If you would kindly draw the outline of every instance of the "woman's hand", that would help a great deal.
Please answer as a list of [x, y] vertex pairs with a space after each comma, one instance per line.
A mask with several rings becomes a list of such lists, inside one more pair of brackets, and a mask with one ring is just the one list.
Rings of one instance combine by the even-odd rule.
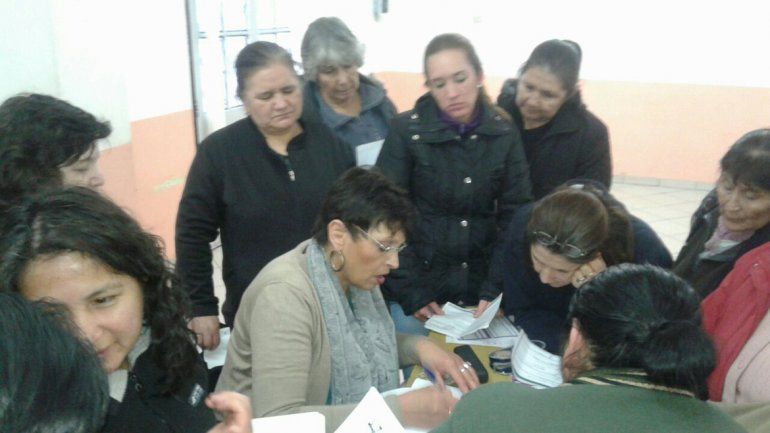
[[197, 345], [206, 350], [212, 350], [216, 349], [220, 342], [220, 335], [219, 333], [220, 325], [218, 316], [202, 316], [191, 319], [187, 326], [195, 333]]
[[584, 284], [599, 273], [605, 270], [607, 266], [600, 254], [599, 256], [587, 263], [582, 265], [573, 273], [571, 282], [574, 287], [578, 288]]
[[415, 346], [415, 350], [422, 366], [432, 372], [435, 377], [436, 384], [443, 389], [444, 383], [443, 376], [447, 375], [451, 377], [461, 392], [465, 393], [479, 386], [479, 380], [473, 368], [468, 368], [464, 363], [463, 359], [455, 354], [447, 352], [438, 345], [427, 339], [421, 339]]
[[[478, 305], [473, 315], [474, 318], [477, 318], [482, 315], [484, 311], [488, 308], [491, 303], [490, 301], [484, 300], [480, 300]], [[498, 309], [498, 310], [495, 315], [497, 317], [503, 317], [503, 313], [501, 309]]]
[[440, 306], [434, 301], [428, 304], [414, 313], [414, 317], [423, 322], [428, 321], [426, 320], [435, 315], [443, 315], [444, 313]]
[[437, 426], [448, 417], [458, 400], [453, 397], [448, 389], [444, 388], [440, 389], [434, 386], [430, 386], [400, 395], [398, 398], [403, 418], [403, 423], [405, 426], [414, 427], [425, 429], [431, 429]]
[[241, 394], [234, 392], [220, 392], [208, 396], [205, 402], [208, 407], [217, 412], [223, 417], [223, 421], [207, 432], [209, 433], [251, 433], [251, 418], [252, 418], [249, 398]]

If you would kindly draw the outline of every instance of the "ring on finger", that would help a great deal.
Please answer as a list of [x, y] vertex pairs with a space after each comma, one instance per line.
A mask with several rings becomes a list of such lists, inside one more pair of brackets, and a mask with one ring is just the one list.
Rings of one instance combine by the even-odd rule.
[[579, 283], [582, 283], [586, 281], [588, 279], [584, 276], [580, 276], [582, 277], [579, 277], [575, 280]]

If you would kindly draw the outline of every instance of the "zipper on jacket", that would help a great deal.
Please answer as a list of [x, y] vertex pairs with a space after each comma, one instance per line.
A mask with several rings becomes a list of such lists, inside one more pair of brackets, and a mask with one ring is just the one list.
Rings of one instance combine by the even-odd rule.
[[296, 179], [295, 173], [292, 167], [290, 159], [288, 156], [283, 156], [282, 154], [281, 159], [285, 166], [287, 170], [287, 171], [290, 181], [294, 182]]

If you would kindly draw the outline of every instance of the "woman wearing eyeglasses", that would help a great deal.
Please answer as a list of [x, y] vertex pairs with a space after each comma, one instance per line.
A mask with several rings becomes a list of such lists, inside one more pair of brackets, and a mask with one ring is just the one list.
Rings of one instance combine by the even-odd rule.
[[[589, 184], [576, 183], [570, 186], [564, 186], [535, 203], [520, 210], [514, 216], [507, 232], [503, 267], [503, 304], [505, 315], [514, 315], [514, 323], [522, 328], [530, 339], [542, 341], [549, 352], [560, 354], [563, 334], [570, 328], [566, 320], [570, 299], [577, 288], [610, 266], [624, 262], [647, 263], [667, 268], [672, 264], [671, 255], [653, 230], [641, 220], [629, 214], [622, 205], [604, 190], [600, 184], [593, 182]], [[485, 299], [492, 299], [494, 294], [484, 294]]]
[[[444, 374], [452, 379], [463, 392], [478, 386], [476, 374], [458, 356], [446, 352], [425, 338], [397, 334], [379, 288], [390, 272], [399, 267], [399, 254], [405, 246], [406, 230], [415, 211], [406, 193], [381, 174], [355, 167], [345, 173], [331, 188], [317, 218], [314, 237], [274, 260], [261, 271], [247, 289], [237, 313], [225, 363], [217, 389], [236, 391], [251, 397], [253, 414], [258, 417], [318, 410], [325, 415], [327, 431], [334, 431], [372, 386], [383, 392], [399, 386], [399, 365], [419, 363], [434, 373], [439, 382]], [[431, 428], [447, 417], [456, 400], [449, 394], [434, 386], [385, 399], [403, 425]]]

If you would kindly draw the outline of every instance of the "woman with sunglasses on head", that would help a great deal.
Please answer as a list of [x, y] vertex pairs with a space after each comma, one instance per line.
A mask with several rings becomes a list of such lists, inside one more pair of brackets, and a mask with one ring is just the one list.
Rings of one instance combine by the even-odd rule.
[[[332, 187], [321, 208], [314, 236], [268, 264], [247, 288], [238, 312], [225, 363], [217, 389], [234, 391], [250, 396], [254, 415], [258, 417], [301, 412], [318, 411], [325, 415], [327, 431], [334, 431], [373, 385], [381, 392], [398, 387], [399, 365], [419, 363], [434, 373], [440, 383], [447, 374], [463, 392], [479, 384], [475, 372], [456, 355], [448, 353], [423, 337], [397, 334], [379, 288], [390, 272], [399, 267], [399, 253], [404, 249], [407, 228], [414, 212], [406, 193], [381, 174], [355, 167], [345, 173]], [[430, 387], [398, 396], [387, 397], [386, 402], [403, 425], [432, 428], [446, 417], [456, 401], [445, 389]]]
[[[503, 282], [503, 307], [505, 314], [514, 316], [514, 323], [522, 328], [531, 339], [544, 342], [546, 350], [557, 354], [561, 352], [561, 340], [569, 325], [565, 321], [570, 300], [575, 290], [608, 267], [622, 262], [648, 263], [668, 268], [672, 262], [671, 255], [653, 230], [641, 220], [629, 214], [624, 207], [596, 182], [566, 185], [533, 204], [519, 210], [513, 218], [506, 236], [501, 270]], [[486, 300], [493, 300], [495, 293], [483, 294]]]

